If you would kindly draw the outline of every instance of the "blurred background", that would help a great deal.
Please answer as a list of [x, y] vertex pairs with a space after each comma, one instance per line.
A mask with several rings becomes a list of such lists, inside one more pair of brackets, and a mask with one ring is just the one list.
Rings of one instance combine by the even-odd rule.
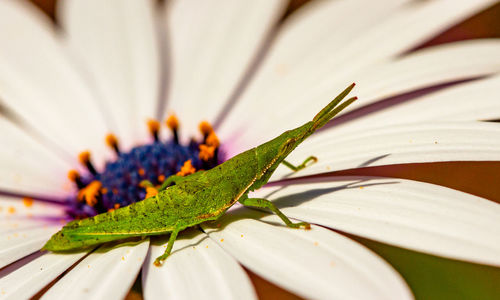
[[[357, 237], [351, 236], [389, 261], [404, 277], [418, 298], [427, 299], [500, 299], [500, 270], [496, 268], [477, 265], [440, 258], [386, 245]], [[367, 175], [403, 178], [433, 183], [449, 187], [480, 196], [500, 203], [500, 162], [451, 162], [447, 163], [435, 163], [411, 164], [381, 167], [371, 167], [354, 171], [347, 171], [337, 172], [338, 175]], [[482, 38], [500, 38], [500, 1], [497, 4], [467, 20], [446, 30], [414, 49], [418, 49], [444, 43], [460, 40]], [[247, 270], [257, 290], [260, 299], [298, 299], [300, 298], [268, 282]], [[50, 17], [57, 25], [57, 17], [55, 13], [56, 0], [30, 0]], [[291, 0], [285, 18], [306, 3], [320, 0]], [[126, 299], [142, 299], [140, 283], [138, 280]], [[418, 1], [433, 1], [431, 0], [414, 0]]]

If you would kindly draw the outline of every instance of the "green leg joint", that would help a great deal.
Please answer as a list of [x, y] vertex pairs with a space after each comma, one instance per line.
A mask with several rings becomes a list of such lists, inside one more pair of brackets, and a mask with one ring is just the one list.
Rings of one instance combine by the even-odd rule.
[[240, 199], [239, 202], [245, 206], [255, 207], [262, 208], [267, 208], [269, 209], [279, 217], [280, 217], [287, 226], [293, 228], [298, 228], [302, 227], [305, 229], [310, 229], [310, 224], [306, 222], [301, 222], [295, 223], [291, 222], [289, 218], [284, 215], [273, 203], [268, 200], [259, 198], [247, 198], [243, 199]]
[[305, 168], [310, 161], [313, 163], [317, 162], [318, 159], [314, 156], [310, 156], [301, 164], [297, 166], [292, 165], [292, 164], [285, 160], [282, 161], [282, 165], [283, 164], [295, 172]]

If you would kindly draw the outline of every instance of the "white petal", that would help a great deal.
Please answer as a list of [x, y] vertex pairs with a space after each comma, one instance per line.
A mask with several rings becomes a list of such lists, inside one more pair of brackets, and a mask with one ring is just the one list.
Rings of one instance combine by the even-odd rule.
[[70, 192], [66, 173], [71, 168], [71, 164], [68, 163], [39, 143], [26, 133], [10, 122], [0, 117], [0, 131], [2, 134], [2, 146], [0, 149], [0, 190], [24, 194], [49, 196], [56, 197], [61, 197]]
[[63, 149], [69, 157], [87, 149], [95, 150], [96, 156], [105, 153], [103, 139], [106, 133], [107, 129], [103, 116], [91, 91], [85, 83], [81, 75], [76, 72], [58, 38], [50, 21], [29, 4], [22, 1], [0, 1], [0, 8], [0, 39], [1, 43], [0, 52], [0, 98], [1, 103], [16, 113], [20, 119], [28, 124], [49, 141]]
[[335, 130], [329, 130], [317, 133], [302, 144], [289, 155], [287, 161], [298, 164], [311, 155], [316, 156], [319, 161], [295, 173], [284, 166], [279, 166], [271, 180], [287, 177], [294, 177], [362, 167], [409, 163], [448, 161], [481, 161], [500, 160], [500, 125], [495, 123], [472, 122], [442, 123], [425, 123], [405, 124], [357, 131], [344, 134], [336, 134]]
[[[467, 16], [471, 15], [495, 1], [465, 1], [439, 0], [437, 1], [411, 2], [392, 13], [390, 17], [380, 15], [381, 19], [364, 30], [353, 39], [351, 35], [346, 43], [336, 43], [325, 49], [312, 44], [307, 52], [311, 59], [301, 59], [302, 63], [282, 61], [278, 59], [287, 55], [276, 55], [276, 59], [263, 62], [262, 70], [272, 69], [282, 73], [276, 66], [285, 65], [288, 70], [286, 75], [281, 78], [267, 74], [256, 74], [256, 79], [250, 84], [233, 110], [231, 115], [223, 124], [219, 132], [223, 139], [231, 140], [242, 135], [245, 128], [240, 128], [234, 124], [263, 124], [269, 128], [269, 120], [273, 120], [277, 123], [286, 122], [293, 111], [295, 125], [310, 119], [318, 109], [336, 95], [343, 88], [357, 79], [357, 74], [363, 74], [368, 67], [390, 60], [405, 51]], [[273, 137], [275, 132], [271, 130], [265, 134], [260, 132], [249, 137], [243, 136], [242, 143], [251, 144], [256, 141], [264, 141], [258, 137]], [[328, 41], [328, 36], [344, 31], [340, 25], [326, 32], [323, 40]], [[304, 29], [296, 40], [300, 40], [308, 34], [316, 35]], [[306, 23], [308, 14], [304, 14], [298, 20]], [[359, 10], [365, 10], [366, 0], [359, 5]], [[350, 22], [344, 22], [343, 27], [350, 27]], [[301, 26], [291, 26], [290, 30], [295, 30]], [[273, 49], [282, 47], [276, 45]]]
[[412, 298], [411, 293], [400, 276], [384, 261], [367, 249], [353, 241], [339, 234], [317, 226], [312, 226], [312, 230], [292, 229], [285, 227], [277, 217], [273, 216], [262, 217], [261, 213], [244, 209], [236, 209], [220, 219], [221, 228], [214, 227], [210, 228], [206, 225], [202, 225], [211, 238], [249, 269], [263, 277], [305, 298], [332, 298], [336, 299], [357, 298], [403, 299]]
[[[385, 20], [400, 9], [408, 0], [383, 0], [375, 2], [369, 2], [362, 0], [351, 0], [347, 1], [313, 1], [305, 5], [285, 20], [263, 61], [250, 85], [245, 91], [243, 98], [249, 97], [254, 101], [258, 101], [259, 97], [270, 89], [281, 90], [295, 89], [290, 83], [296, 80], [310, 80], [312, 75], [330, 59], [342, 46], [353, 40], [353, 36], [360, 36], [369, 29]], [[303, 73], [307, 70], [316, 70], [313, 72]], [[353, 15], [357, 17], [353, 22]]]
[[[364, 69], [359, 73], [348, 77], [332, 73], [330, 77], [318, 78], [318, 83], [294, 95], [284, 93], [280, 95], [276, 94], [269, 98], [264, 110], [255, 114], [255, 120], [246, 135], [239, 135], [240, 139], [254, 140], [274, 137], [283, 131], [297, 126], [311, 120], [314, 115], [331, 99], [347, 86], [350, 81], [356, 81], [357, 86], [351, 94], [359, 96], [359, 100], [347, 108], [343, 113], [372, 103], [382, 99], [418, 89], [443, 83], [486, 75], [500, 71], [500, 40], [490, 39], [459, 42], [425, 49], [395, 60], [374, 65]], [[263, 119], [272, 119], [274, 124], [280, 124], [280, 128], [271, 125]], [[285, 104], [283, 99], [289, 102]]]
[[84, 256], [87, 252], [80, 252], [82, 253], [70, 254], [63, 254], [47, 253], [33, 260], [5, 276], [0, 279], [0, 294], [3, 299], [27, 299], [33, 296], [39, 291], [65, 271], [76, 262]]
[[412, 123], [432, 121], [466, 121], [489, 120], [500, 119], [500, 102], [497, 95], [500, 85], [500, 76], [496, 75], [491, 77], [449, 87], [434, 93], [413, 99], [408, 102], [395, 105], [383, 110], [374, 112], [367, 115], [336, 126], [334, 130], [340, 132], [358, 130], [375, 126], [378, 127], [392, 125], [400, 123]]
[[5, 266], [36, 251], [40, 249], [51, 236], [60, 229], [61, 225], [46, 225], [42, 226], [35, 228], [20, 229], [15, 231], [3, 232], [0, 236], [0, 268]]
[[63, 206], [51, 204], [36, 201], [32, 203], [25, 202], [18, 198], [4, 196], [0, 196], [0, 268], [32, 253], [40, 249], [43, 245], [60, 226], [58, 218], [64, 218]]
[[256, 295], [251, 282], [244, 271], [238, 263], [205, 234], [194, 230], [183, 232], [174, 244], [173, 251], [162, 267], [154, 267], [153, 260], [164, 253], [167, 239], [164, 244], [151, 246], [148, 257], [143, 266], [143, 290], [145, 299], [256, 299]]
[[31, 202], [29, 199], [23, 199], [1, 195], [0, 196], [0, 234], [13, 233], [21, 229], [38, 228], [48, 223], [55, 221], [59, 221], [58, 218], [62, 220], [65, 215], [64, 212], [64, 206], [58, 204], [54, 204], [38, 201]]
[[382, 242], [426, 253], [479, 263], [500, 266], [500, 205], [482, 198], [436, 185], [392, 178], [354, 177], [324, 178], [321, 182], [306, 181], [282, 187], [274, 187], [261, 189], [252, 196], [272, 199], [285, 215], [297, 218]]
[[181, 124], [182, 135], [187, 139], [197, 132], [197, 122], [205, 119], [213, 122], [233, 93], [260, 49], [263, 45], [265, 39], [281, 16], [286, 4], [284, 0], [270, 1], [266, 0], [246, 1], [235, 1], [231, 0], [217, 1], [205, 1], [184, 0], [172, 1], [166, 7], [166, 24], [168, 44], [170, 52], [169, 77], [168, 112], [175, 112], [182, 120], [187, 120]]
[[478, 40], [464, 41], [437, 46], [419, 51], [387, 64], [382, 64], [374, 66], [356, 78], [359, 88], [356, 93], [360, 100], [349, 109], [368, 104], [380, 99], [386, 98], [428, 86], [438, 85], [443, 83], [482, 76], [492, 74], [500, 71], [500, 39], [484, 39]]
[[124, 1], [120, 0], [110, 1], [72, 0], [74, 1], [61, 1], [59, 9], [63, 26], [66, 32], [69, 45], [84, 64], [83, 68], [94, 79], [94, 83], [106, 107], [118, 129], [117, 133], [121, 142], [129, 146], [141, 136], [147, 136], [146, 122], [147, 118], [157, 118], [157, 112], [160, 88], [160, 51], [155, 16], [155, 1]]
[[114, 246], [104, 246], [98, 249], [83, 260], [43, 295], [42, 299], [120, 299], [124, 298], [135, 280], [142, 264], [146, 256], [149, 245], [149, 239], [137, 243], [131, 242]]

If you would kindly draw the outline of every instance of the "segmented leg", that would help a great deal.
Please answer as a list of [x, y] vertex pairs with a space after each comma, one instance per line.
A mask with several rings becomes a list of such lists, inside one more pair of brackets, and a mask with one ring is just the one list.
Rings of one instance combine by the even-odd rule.
[[303, 161], [303, 163], [297, 166], [295, 166], [287, 161], [285, 160], [282, 161], [282, 164], [286, 166], [296, 172], [306, 167], [308, 162], [313, 161], [313, 163], [317, 162], [318, 159], [314, 156], [311, 156], [309, 157]]
[[164, 181], [158, 190], [161, 191], [165, 189], [172, 184], [185, 179], [185, 177], [176, 175], [171, 175]]
[[178, 234], [181, 229], [180, 227], [177, 227], [171, 232], [170, 237], [167, 246], [167, 247], [163, 255], [160, 256], [155, 259], [154, 264], [156, 266], [161, 266], [163, 262], [170, 254], [173, 247], [173, 245], [176, 239]]
[[273, 203], [268, 200], [260, 198], [246, 198], [244, 199], [240, 199], [239, 202], [245, 206], [264, 208], [268, 208], [269, 209], [279, 217], [280, 217], [287, 226], [293, 228], [298, 228], [303, 227], [306, 229], [310, 229], [310, 224], [306, 222], [302, 222], [294, 223], [289, 220], [289, 218], [284, 215]]
[[149, 188], [154, 188], [154, 185], [148, 180], [142, 180], [139, 185], [141, 187], [146, 188], [151, 187]]

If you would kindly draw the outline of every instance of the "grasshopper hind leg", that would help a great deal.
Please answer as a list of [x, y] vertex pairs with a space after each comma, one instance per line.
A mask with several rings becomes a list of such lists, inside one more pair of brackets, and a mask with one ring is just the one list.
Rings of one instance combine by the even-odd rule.
[[283, 220], [286, 226], [293, 228], [298, 228], [302, 227], [305, 229], [310, 229], [310, 224], [306, 222], [302, 222], [294, 223], [287, 217], [270, 201], [266, 199], [258, 198], [245, 198], [238, 201], [245, 206], [264, 208], [270, 209], [274, 213]]

